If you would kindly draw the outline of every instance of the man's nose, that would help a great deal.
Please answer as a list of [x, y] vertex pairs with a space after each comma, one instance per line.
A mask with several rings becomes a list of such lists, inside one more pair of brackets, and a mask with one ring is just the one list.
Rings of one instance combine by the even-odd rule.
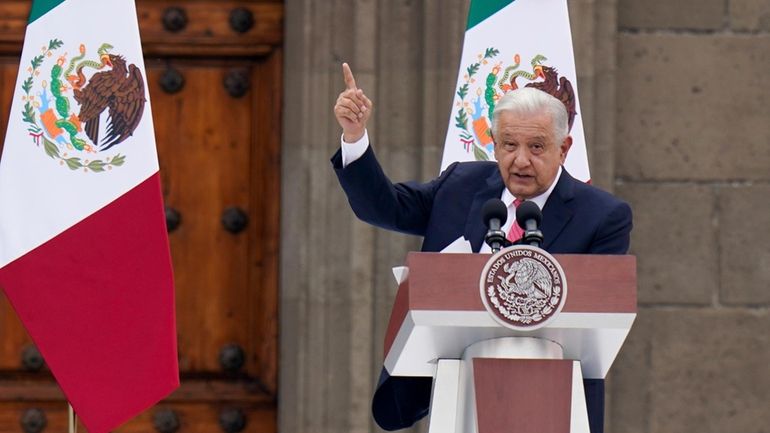
[[520, 168], [525, 168], [529, 166], [531, 162], [529, 156], [527, 152], [523, 150], [520, 150], [514, 153], [514, 160], [513, 162], [515, 167]]

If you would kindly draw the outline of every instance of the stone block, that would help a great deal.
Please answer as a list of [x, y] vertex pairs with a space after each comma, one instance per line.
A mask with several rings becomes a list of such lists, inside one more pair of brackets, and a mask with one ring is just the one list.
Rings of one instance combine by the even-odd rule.
[[720, 261], [721, 276], [720, 281], [720, 300], [727, 304], [770, 304], [770, 229], [770, 203], [766, 199], [770, 194], [770, 185], [757, 185], [755, 186], [730, 186], [720, 187], [717, 191], [719, 214], [719, 241], [721, 254]]
[[666, 0], [651, 0], [647, 1], [629, 0], [618, 0], [618, 20], [620, 28], [665, 29], [697, 29], [701, 30], [722, 28], [725, 15], [725, 0], [682, 0], [674, 2]]
[[716, 249], [716, 231], [713, 225], [714, 195], [709, 187], [694, 185], [646, 184], [625, 183], [617, 186], [616, 193], [631, 204], [634, 214], [634, 224], [630, 253], [638, 257], [638, 297], [640, 303], [695, 304], [710, 304], [714, 293], [718, 290], [718, 265]]
[[770, 162], [770, 87], [766, 85], [767, 72], [770, 68], [770, 35], [678, 35], [620, 35], [617, 86], [618, 127], [617, 174], [620, 178], [654, 180], [703, 180], [768, 179]]
[[770, 375], [768, 371], [770, 360], [770, 313], [766, 310], [719, 309], [715, 310], [681, 309], [651, 312], [652, 330], [650, 335], [649, 402], [649, 433], [690, 432], [709, 433], [742, 432], [765, 433], [770, 422]]
[[740, 31], [770, 31], [770, 0], [729, 0], [730, 25], [732, 29]]
[[640, 309], [635, 322], [609, 373], [606, 388], [607, 400], [605, 404], [607, 412], [605, 423], [608, 427], [606, 431], [616, 433], [638, 433], [645, 432], [648, 424], [649, 402], [649, 386], [651, 374], [650, 367], [650, 356], [653, 340], [651, 335], [654, 328], [650, 309]]

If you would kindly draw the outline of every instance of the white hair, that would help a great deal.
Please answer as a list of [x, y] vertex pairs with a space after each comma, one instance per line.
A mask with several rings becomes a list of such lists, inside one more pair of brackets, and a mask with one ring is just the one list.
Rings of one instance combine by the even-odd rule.
[[493, 112], [492, 131], [493, 136], [497, 137], [499, 114], [504, 111], [522, 115], [536, 115], [545, 112], [549, 114], [553, 124], [555, 138], [557, 143], [561, 143], [568, 136], [568, 114], [566, 108], [562, 102], [553, 96], [539, 89], [529, 87], [525, 87], [510, 91], [498, 100]]

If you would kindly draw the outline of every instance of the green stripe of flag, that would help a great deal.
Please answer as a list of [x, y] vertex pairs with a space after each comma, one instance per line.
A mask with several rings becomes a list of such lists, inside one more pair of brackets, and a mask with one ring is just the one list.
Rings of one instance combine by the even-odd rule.
[[470, 7], [467, 24], [466, 31], [470, 29], [509, 4], [513, 3], [516, 0], [472, 0]]
[[47, 13], [52, 9], [65, 1], [66, 0], [34, 0], [31, 8], [30, 15], [28, 22], [28, 25], [32, 23], [39, 18]]

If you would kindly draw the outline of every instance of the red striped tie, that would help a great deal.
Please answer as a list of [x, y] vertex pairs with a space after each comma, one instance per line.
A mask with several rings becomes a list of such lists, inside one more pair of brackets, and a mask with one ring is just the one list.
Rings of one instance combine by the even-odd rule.
[[[518, 224], [515, 219], [509, 230], [507, 235], [507, 239], [514, 243], [520, 239], [524, 235], [524, 231]], [[524, 201], [518, 198], [514, 200], [513, 205], [517, 208]]]

